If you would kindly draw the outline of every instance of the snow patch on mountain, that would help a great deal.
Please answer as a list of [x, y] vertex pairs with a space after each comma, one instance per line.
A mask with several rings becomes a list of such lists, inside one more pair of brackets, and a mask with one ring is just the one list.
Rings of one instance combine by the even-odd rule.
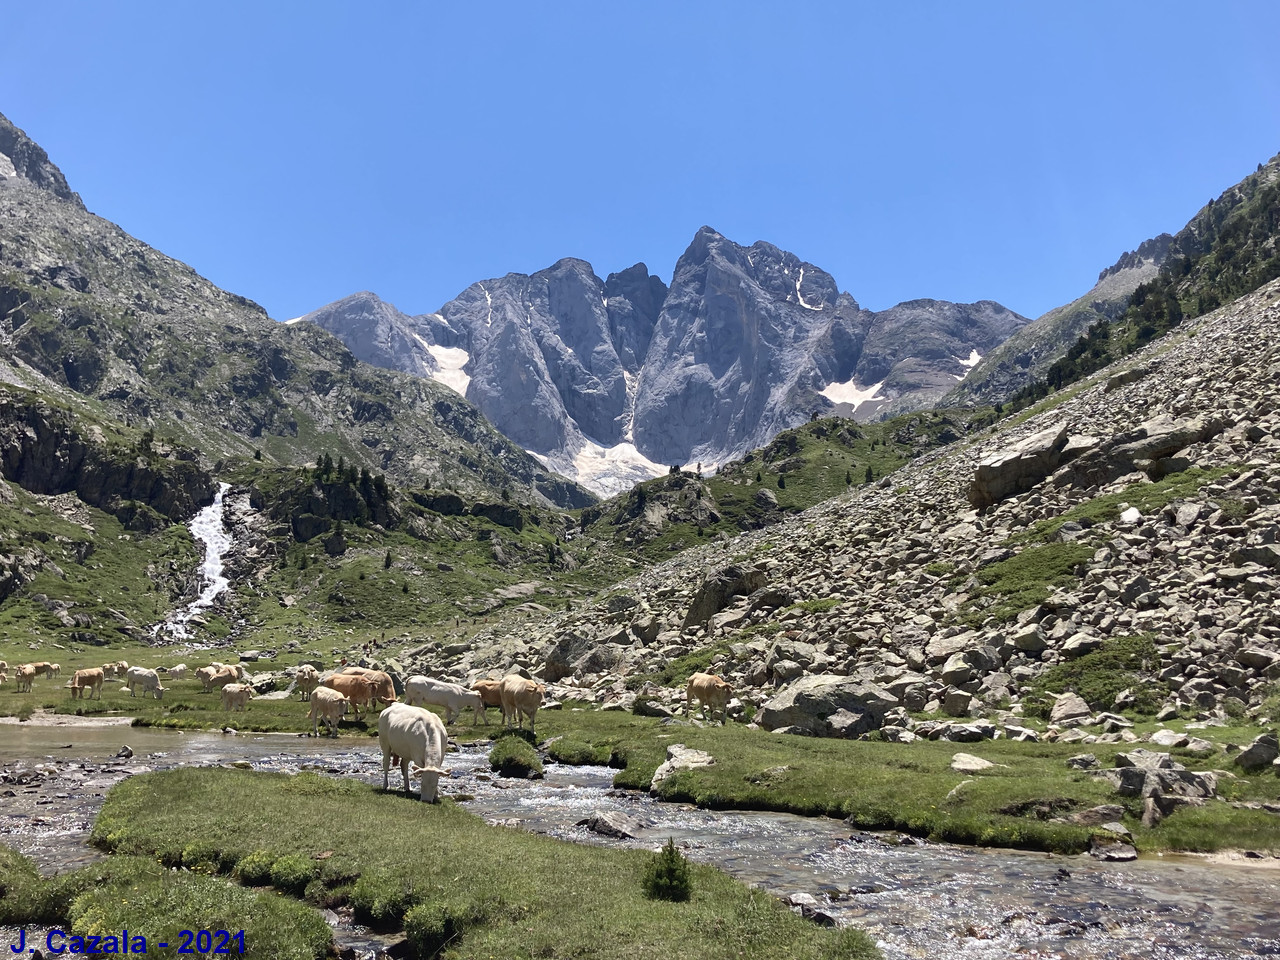
[[530, 451], [537, 459], [549, 468], [566, 476], [574, 477], [579, 483], [601, 496], [606, 498], [630, 489], [634, 484], [667, 473], [669, 468], [651, 461], [638, 451], [634, 444], [627, 442], [605, 447], [584, 437], [578, 437], [569, 450], [549, 455], [545, 455]]
[[821, 389], [820, 394], [835, 403], [846, 403], [851, 405], [855, 410], [864, 403], [881, 401], [887, 398], [876, 396], [884, 384], [884, 380], [867, 387], [859, 387], [854, 379], [841, 383], [832, 383]]
[[439, 369], [432, 374], [432, 378], [454, 390], [464, 397], [471, 379], [464, 371], [464, 367], [470, 362], [470, 354], [462, 348], [451, 348], [429, 343], [415, 333], [413, 335], [438, 363]]

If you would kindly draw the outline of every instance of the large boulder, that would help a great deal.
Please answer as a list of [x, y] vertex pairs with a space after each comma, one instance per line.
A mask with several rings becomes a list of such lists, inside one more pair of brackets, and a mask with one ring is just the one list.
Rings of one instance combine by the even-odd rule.
[[1236, 763], [1246, 771], [1253, 772], [1269, 767], [1280, 757], [1280, 742], [1275, 734], [1267, 733], [1259, 736], [1236, 757]]
[[1068, 428], [1064, 425], [1049, 428], [1034, 435], [1011, 448], [1002, 450], [980, 462], [968, 492], [969, 501], [976, 508], [983, 509], [1010, 496], [1029, 491], [1053, 472], [1062, 462], [1061, 453], [1068, 443]]
[[1216, 794], [1216, 779], [1213, 774], [1190, 772], [1167, 753], [1138, 748], [1116, 755], [1117, 769], [1102, 771], [1097, 774], [1107, 779], [1121, 796], [1138, 797], [1168, 797], [1209, 798]]
[[656, 769], [650, 785], [650, 792], [656, 792], [661, 783], [679, 771], [712, 765], [716, 762], [712, 755], [703, 751], [690, 748], [683, 744], [672, 744], [667, 747], [665, 762]]
[[595, 644], [592, 640], [574, 632], [568, 632], [558, 637], [547, 652], [542, 677], [549, 682], [553, 683], [574, 674], [578, 661], [588, 655]]
[[[792, 726], [819, 736], [828, 734], [827, 720], [840, 709], [863, 718], [864, 733], [882, 726], [885, 713], [899, 704], [893, 695], [877, 685], [845, 676], [817, 674], [803, 676], [790, 683], [762, 705], [755, 718], [762, 728], [770, 731]], [[841, 729], [848, 736], [849, 724], [841, 723]]]
[[1092, 711], [1088, 703], [1076, 693], [1068, 693], [1057, 698], [1050, 712], [1050, 723], [1062, 724], [1074, 721], [1078, 722], [1091, 717]]
[[697, 589], [683, 623], [683, 629], [701, 625], [727, 606], [734, 596], [747, 596], [764, 587], [767, 581], [767, 574], [758, 568], [732, 564], [708, 574]]

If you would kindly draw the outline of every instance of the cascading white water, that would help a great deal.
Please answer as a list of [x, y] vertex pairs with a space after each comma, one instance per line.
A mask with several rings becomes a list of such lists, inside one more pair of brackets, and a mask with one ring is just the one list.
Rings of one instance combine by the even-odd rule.
[[171, 614], [151, 631], [155, 636], [166, 634], [175, 639], [189, 639], [191, 635], [188, 625], [193, 617], [212, 606], [214, 599], [229, 586], [229, 580], [224, 575], [223, 557], [232, 545], [232, 535], [223, 522], [223, 498], [231, 484], [221, 482], [212, 504], [197, 512], [188, 525], [191, 536], [205, 544], [205, 556], [200, 569], [203, 581], [201, 592], [197, 598]]

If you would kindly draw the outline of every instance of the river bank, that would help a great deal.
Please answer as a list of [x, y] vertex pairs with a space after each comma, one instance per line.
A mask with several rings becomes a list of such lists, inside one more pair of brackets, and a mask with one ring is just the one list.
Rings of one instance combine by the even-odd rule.
[[[734, 877], [845, 923], [856, 923], [873, 935], [886, 958], [1006, 958], [1032, 951], [1073, 960], [1121, 956], [1153, 959], [1251, 956], [1280, 945], [1280, 921], [1273, 915], [1280, 884], [1267, 859], [1167, 855], [1125, 864], [1100, 863], [1089, 858], [964, 848], [854, 830], [834, 819], [760, 812], [712, 811], [613, 788], [614, 769], [549, 763], [545, 781], [508, 781], [490, 774], [482, 747], [450, 754], [444, 794], [490, 822], [581, 843], [650, 851], [672, 836], [692, 859], [718, 866]], [[0, 813], [0, 839], [35, 857], [45, 869], [64, 869], [102, 855], [84, 843], [107, 789], [131, 773], [179, 766], [232, 764], [264, 772], [309, 772], [381, 785], [380, 755], [371, 742], [348, 738], [333, 741], [278, 735], [233, 736], [104, 726], [23, 727], [21, 743], [8, 738], [0, 748], [2, 770], [47, 768], [40, 780], [15, 791]], [[618, 813], [640, 826], [631, 839], [608, 839], [579, 824], [598, 813]], [[126, 742], [135, 753], [131, 760], [114, 757]]]

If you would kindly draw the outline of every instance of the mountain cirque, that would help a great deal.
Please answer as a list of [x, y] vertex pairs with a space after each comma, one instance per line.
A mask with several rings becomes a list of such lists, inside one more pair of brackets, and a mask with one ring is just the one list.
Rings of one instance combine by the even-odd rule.
[[703, 226], [677, 262], [670, 289], [642, 263], [600, 280], [586, 261], [569, 258], [533, 275], [516, 274], [476, 283], [435, 313], [411, 318], [368, 293], [356, 294], [302, 317], [337, 335], [363, 361], [443, 381], [474, 402], [505, 436], [539, 456], [548, 466], [603, 494], [612, 494], [666, 470], [668, 464], [721, 464], [756, 448], [819, 411], [863, 418], [926, 406], [943, 396], [984, 355], [1028, 322], [992, 301], [965, 305], [920, 299], [879, 312], [865, 311], [824, 271], [764, 241], [746, 248]]
[[[1149, 636], [1156, 652], [1134, 684], [1166, 702], [1206, 712], [1257, 709], [1270, 682], [1280, 678], [1280, 463], [1280, 284], [1279, 280], [1197, 321], [1041, 406], [1037, 414], [920, 458], [877, 484], [833, 500], [770, 529], [691, 550], [620, 585], [595, 607], [481, 634], [471, 650], [421, 649], [419, 667], [470, 677], [519, 665], [553, 681], [552, 694], [626, 707], [637, 697], [626, 681], [714, 643], [711, 667], [729, 678], [764, 726], [818, 734], [851, 735], [882, 726], [886, 736], [941, 735], [964, 739], [996, 733], [994, 724], [961, 722], [995, 707], [1013, 736], [1026, 695], [1046, 670], [1123, 637]], [[983, 576], [1005, 563], [1067, 557], [1062, 586], [1002, 618], [983, 596]], [[1058, 459], [1040, 461], [1050, 475], [980, 511], [971, 504], [980, 465], [1019, 460], [1010, 454], [1027, 444], [1057, 447]], [[1068, 726], [1125, 703], [1079, 704], [1078, 698], [1063, 697], [1050, 716]], [[1150, 476], [1192, 479], [1173, 500], [1143, 510], [1129, 506], [1158, 491]], [[647, 686], [639, 692], [660, 713], [673, 705], [680, 691]], [[916, 723], [903, 709], [932, 711], [953, 722]], [[1119, 721], [1108, 738], [1132, 738]]]

